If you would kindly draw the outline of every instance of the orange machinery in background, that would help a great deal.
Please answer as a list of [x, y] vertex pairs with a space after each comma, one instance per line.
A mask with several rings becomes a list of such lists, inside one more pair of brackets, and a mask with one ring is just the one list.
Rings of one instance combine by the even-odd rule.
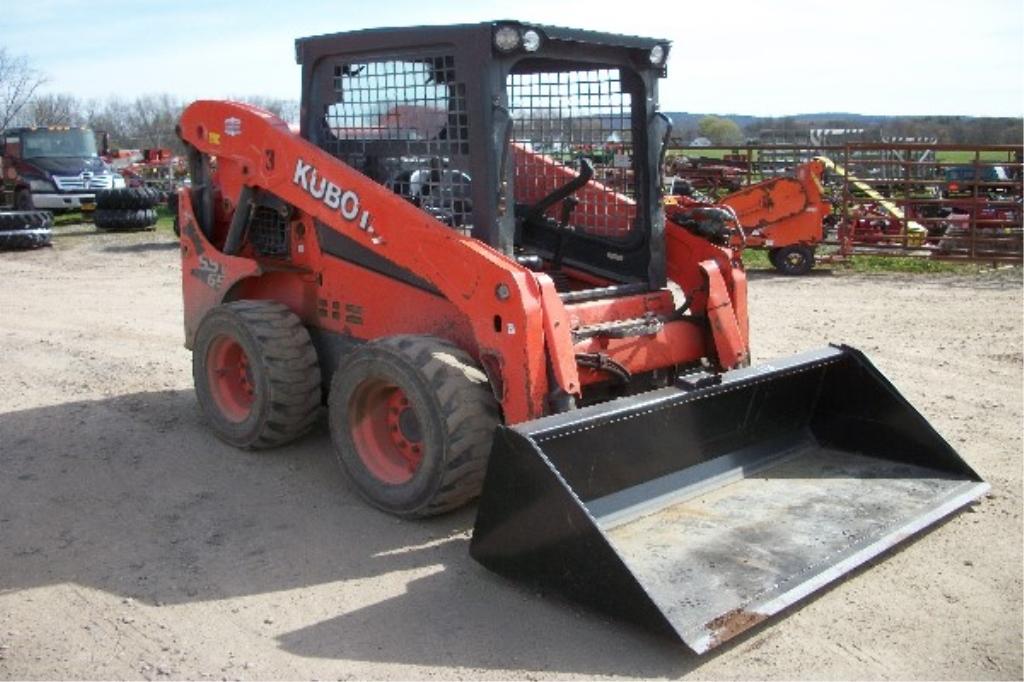
[[[713, 205], [725, 207], [742, 229], [742, 239], [733, 238], [733, 246], [744, 246], [737, 241], [745, 240], [746, 248], [763, 248], [768, 250], [770, 261], [779, 272], [789, 275], [804, 275], [814, 267], [816, 246], [825, 239], [826, 226], [831, 217], [832, 205], [823, 196], [822, 178], [825, 171], [825, 163], [818, 159], [796, 166], [794, 175], [772, 178], [727, 195]], [[709, 201], [689, 196], [674, 196], [666, 199], [666, 216], [673, 221], [686, 220], [696, 208], [709, 205]]]

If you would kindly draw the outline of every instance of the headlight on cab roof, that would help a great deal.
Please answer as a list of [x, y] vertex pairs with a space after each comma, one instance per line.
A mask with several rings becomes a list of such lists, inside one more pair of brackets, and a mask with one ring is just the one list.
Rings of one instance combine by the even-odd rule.
[[540, 34], [535, 30], [529, 29], [523, 32], [522, 37], [523, 49], [528, 52], [534, 52], [539, 49], [541, 42]]
[[519, 46], [521, 38], [519, 32], [515, 27], [506, 25], [497, 29], [494, 35], [494, 44], [497, 49], [502, 52], [509, 52], [515, 49]]

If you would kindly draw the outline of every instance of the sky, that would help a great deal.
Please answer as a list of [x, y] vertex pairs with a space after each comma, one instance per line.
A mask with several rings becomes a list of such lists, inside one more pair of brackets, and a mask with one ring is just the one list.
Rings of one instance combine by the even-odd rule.
[[824, 111], [885, 115], [1024, 116], [1024, 2], [1020, 0], [860, 0], [856, 1], [752, 0], [610, 2], [565, 0], [493, 0], [489, 2], [426, 0], [268, 2], [261, 0], [215, 2], [211, 0], [140, 1], [6, 0], [0, 15], [0, 44], [15, 54], [24, 55], [49, 78], [44, 91], [99, 99], [168, 92], [184, 100], [254, 95], [298, 100], [301, 73], [293, 58], [295, 37], [382, 26], [461, 23], [507, 19], [671, 39], [668, 78], [660, 82], [663, 111], [775, 116]]

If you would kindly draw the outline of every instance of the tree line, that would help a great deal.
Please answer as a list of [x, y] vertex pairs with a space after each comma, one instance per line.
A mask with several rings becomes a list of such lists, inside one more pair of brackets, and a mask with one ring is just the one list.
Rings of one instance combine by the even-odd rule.
[[806, 142], [812, 129], [853, 129], [861, 131], [856, 137], [856, 141], [875, 142], [896, 138], [933, 139], [940, 144], [976, 145], [1013, 144], [1019, 145], [1024, 138], [1024, 119], [1005, 117], [923, 116], [891, 116], [879, 117], [853, 116], [848, 118], [824, 116], [816, 117], [737, 117], [745, 120], [745, 125], [741, 125], [728, 117], [709, 115], [683, 125], [672, 133], [676, 142], [685, 145], [702, 136], [715, 145], [736, 145], [750, 143], [782, 142], [799, 143]]
[[[33, 96], [7, 126], [82, 126], [108, 135], [111, 147], [123, 149], [148, 148], [169, 148], [180, 151], [181, 143], [176, 134], [175, 128], [187, 101], [166, 93], [144, 95], [131, 98], [110, 97], [106, 99], [82, 99], [66, 94], [44, 94]], [[297, 122], [299, 105], [295, 101], [250, 95], [246, 96], [230, 96], [225, 99], [247, 102], [265, 109], [289, 122]]]
[[[26, 57], [13, 54], [0, 44], [0, 130], [21, 126], [82, 126], [107, 134], [111, 147], [124, 149], [147, 148], [170, 148], [180, 151], [181, 144], [174, 129], [187, 102], [170, 94], [150, 94], [129, 98], [112, 96], [105, 99], [81, 98], [68, 94], [39, 92], [48, 80], [47, 75], [36, 69]], [[265, 109], [289, 122], [297, 122], [299, 106], [297, 101], [261, 96], [227, 96], [231, 100], [247, 102]]]

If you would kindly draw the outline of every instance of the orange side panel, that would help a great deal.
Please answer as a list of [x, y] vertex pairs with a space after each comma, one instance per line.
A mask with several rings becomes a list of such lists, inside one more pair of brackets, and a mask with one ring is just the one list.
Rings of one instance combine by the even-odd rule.
[[187, 348], [191, 347], [200, 322], [209, 309], [221, 303], [230, 290], [242, 280], [262, 274], [262, 267], [251, 259], [226, 256], [209, 243], [196, 224], [188, 192], [181, 192], [179, 196], [179, 222], [181, 226], [182, 286], [185, 304], [184, 309], [185, 344]]
[[731, 275], [733, 282], [731, 299], [733, 310], [739, 329], [742, 346], [749, 358], [750, 351], [748, 305], [748, 292], [746, 272], [740, 268], [733, 268]]
[[748, 353], [729, 294], [717, 265], [714, 261], [706, 261], [700, 264], [707, 277], [708, 288], [707, 315], [710, 323], [712, 335], [719, 364], [724, 370], [739, 366], [747, 360]]
[[690, 233], [679, 225], [666, 221], [667, 274], [670, 278], [681, 286], [691, 303], [690, 311], [696, 315], [706, 315], [710, 324], [710, 338], [708, 342], [713, 348], [721, 369], [729, 369], [749, 358], [749, 337], [746, 276], [738, 257], [734, 258], [731, 249], [718, 247]]
[[747, 235], [747, 245], [752, 246], [780, 247], [795, 244], [816, 244], [824, 238], [823, 221], [831, 211], [831, 205], [823, 199], [820, 178], [825, 166], [816, 160], [797, 166], [796, 177], [783, 177], [770, 179], [750, 186], [724, 197], [720, 203], [733, 209]]
[[[634, 200], [595, 180], [591, 181], [574, 195], [579, 204], [572, 214], [572, 224], [591, 234], [620, 238], [629, 235], [636, 218], [636, 204]], [[528, 150], [520, 144], [511, 145], [516, 176], [515, 183], [515, 201], [530, 204], [536, 203], [556, 189], [563, 186], [577, 176], [576, 171], [548, 156]], [[559, 206], [549, 209], [551, 217], [558, 219]]]
[[294, 310], [303, 311], [306, 324], [360, 340], [370, 340], [398, 333], [431, 335], [449, 339], [476, 357], [478, 351], [472, 329], [455, 306], [444, 298], [342, 260], [338, 259], [321, 271], [322, 285], [310, 286], [295, 274], [269, 272], [260, 277], [242, 281], [235, 292], [237, 298], [272, 299], [284, 303]]
[[692, 234], [682, 227], [667, 220], [665, 228], [666, 244], [666, 269], [668, 277], [680, 286], [691, 303], [691, 311], [695, 314], [703, 314], [706, 308], [707, 294], [706, 277], [700, 266], [702, 262], [709, 260], [714, 261], [722, 272], [731, 273], [733, 269], [730, 250], [717, 247], [706, 240]]
[[724, 197], [720, 203], [731, 207], [736, 213], [741, 225], [748, 230], [766, 226], [784, 219], [800, 215], [809, 205], [808, 198], [800, 181], [795, 178], [781, 177], [753, 185]]
[[546, 275], [539, 275], [538, 280], [541, 288], [544, 313], [545, 335], [546, 347], [550, 358], [555, 380], [564, 391], [571, 395], [580, 396], [580, 380], [574, 351], [569, 333], [570, 320], [551, 279]]

